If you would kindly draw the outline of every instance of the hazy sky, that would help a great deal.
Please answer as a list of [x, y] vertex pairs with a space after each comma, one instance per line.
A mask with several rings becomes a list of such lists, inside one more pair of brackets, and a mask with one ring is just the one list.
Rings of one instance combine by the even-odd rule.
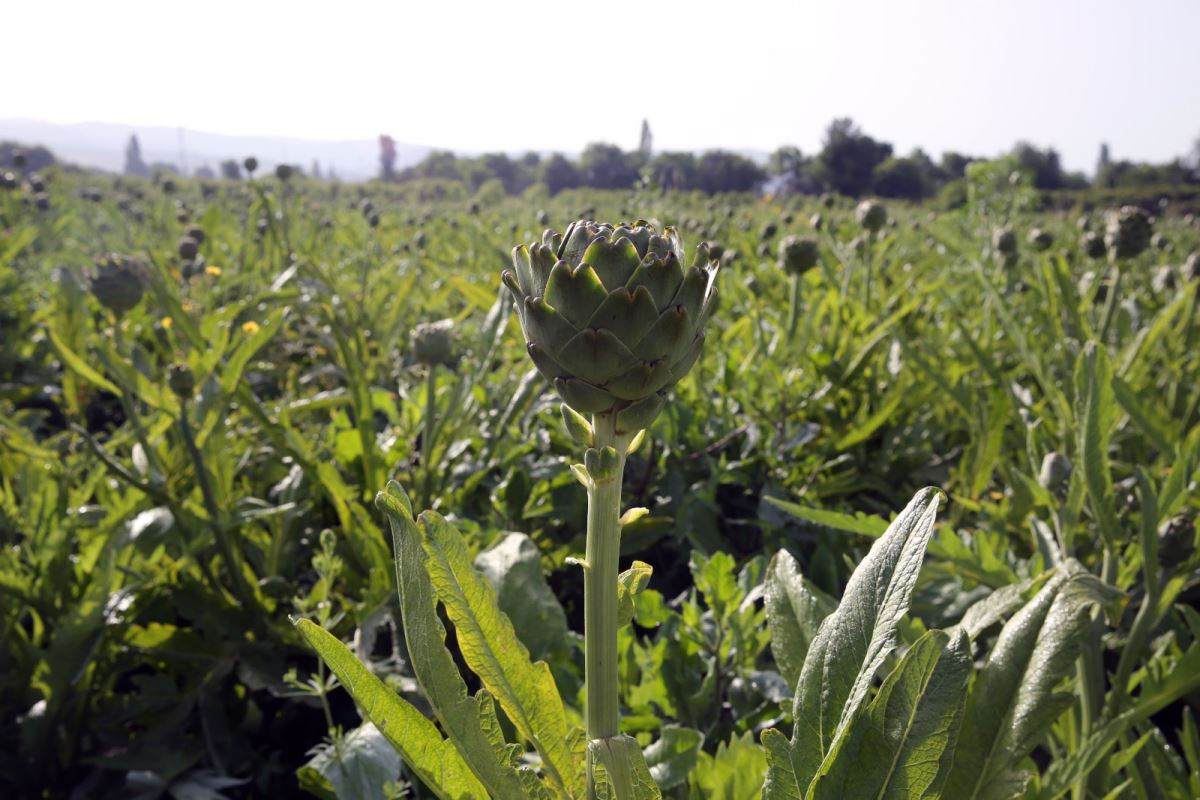
[[812, 152], [834, 116], [852, 116], [869, 134], [892, 142], [901, 153], [919, 145], [935, 155], [949, 148], [988, 156], [1007, 149], [1019, 138], [1059, 149], [1068, 167], [1091, 171], [1101, 141], [1108, 141], [1116, 158], [1163, 160], [1186, 153], [1200, 132], [1200, 0], [868, 0], [597, 3], [537, 2], [264, 2], [260, 0], [44, 2], [7, 3], [0, 59], [0, 118], [29, 117], [59, 122], [96, 121], [179, 126], [222, 133], [360, 139], [387, 132], [400, 141], [466, 150], [581, 150], [587, 142], [603, 140], [634, 148], [643, 116], [649, 119], [658, 149], [740, 148], [766, 150], [790, 143]]

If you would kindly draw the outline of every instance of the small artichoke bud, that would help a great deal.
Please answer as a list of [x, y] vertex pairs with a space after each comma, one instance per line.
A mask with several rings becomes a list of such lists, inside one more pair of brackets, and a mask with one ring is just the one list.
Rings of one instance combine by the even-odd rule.
[[99, 302], [119, 317], [135, 307], [141, 300], [147, 280], [148, 270], [145, 264], [136, 259], [116, 254], [112, 254], [97, 260], [90, 282], [90, 289]]
[[261, 217], [257, 220], [256, 227], [256, 232], [260, 237], [266, 234], [266, 233], [269, 228], [269, 221], [267, 217]]
[[287, 164], [278, 164], [275, 170], [276, 177], [281, 181], [285, 182], [289, 181], [293, 174], [293, 169], [291, 165]]
[[23, 169], [27, 164], [27, 156], [23, 149], [14, 149], [11, 153], [11, 158], [13, 165], [19, 169]]
[[764, 241], [768, 241], [774, 238], [778, 231], [778, 226], [773, 222], [768, 222], [761, 227], [760, 234], [760, 238]]
[[197, 244], [201, 244], [205, 241], [206, 235], [202, 227], [198, 225], [191, 225], [186, 228], [184, 235], [193, 239]]
[[198, 253], [198, 242], [190, 236], [183, 236], [178, 241], [177, 246], [178, 252], [181, 258], [189, 261], [195, 259]]
[[7, 191], [15, 190], [18, 186], [18, 181], [13, 172], [5, 172], [0, 175], [0, 189]]
[[872, 233], [879, 231], [887, 223], [888, 217], [887, 209], [883, 204], [869, 200], [864, 200], [856, 208], [856, 218], [861, 227]]
[[428, 366], [451, 364], [454, 356], [454, 322], [451, 318], [438, 321], [418, 324], [412, 331], [412, 344], [414, 357], [418, 363]]
[[848, 246], [854, 253], [861, 256], [865, 254], [867, 250], [867, 240], [861, 236], [857, 236], [850, 241]]
[[1082, 245], [1085, 255], [1092, 259], [1101, 259], [1105, 257], [1107, 253], [1107, 246], [1104, 238], [1094, 232], [1090, 231], [1085, 234], [1082, 241]]
[[1157, 270], [1154, 275], [1151, 283], [1152, 287], [1156, 292], [1160, 293], [1173, 292], [1177, 287], [1177, 276], [1173, 267], [1169, 265], [1164, 265]]
[[547, 211], [543, 210], [539, 210], [536, 218], [539, 226], [544, 226], [549, 225], [550, 217]]
[[1015, 254], [1017, 250], [1017, 237], [1011, 228], [1007, 227], [996, 227], [992, 233], [992, 246], [995, 251], [1005, 256]]
[[836, 195], [832, 193], [827, 192], [820, 195], [819, 201], [825, 208], [830, 209], [835, 206], [837, 199]]
[[172, 392], [181, 400], [189, 399], [193, 396], [195, 388], [195, 378], [190, 368], [185, 364], [175, 364], [170, 368], [168, 376], [168, 385]]
[[1166, 252], [1171, 250], [1171, 241], [1161, 232], [1156, 232], [1151, 239], [1151, 247], [1157, 250]]
[[1071, 463], [1067, 457], [1061, 453], [1055, 451], [1047, 454], [1044, 458], [1038, 476], [1038, 482], [1045, 489], [1055, 494], [1060, 494], [1064, 492], [1069, 481], [1073, 468]]
[[1129, 259], [1137, 256], [1149, 247], [1152, 236], [1152, 223], [1148, 214], [1143, 210], [1134, 206], [1124, 206], [1118, 211], [1107, 214], [1105, 240], [1108, 247], [1117, 259]]
[[1183, 273], [1188, 281], [1200, 279], [1200, 251], [1190, 253], [1183, 265]]
[[1053, 245], [1054, 238], [1051, 233], [1040, 228], [1035, 228], [1030, 230], [1027, 238], [1030, 245], [1039, 252], [1043, 252], [1049, 249]]
[[790, 275], [799, 276], [816, 266], [819, 260], [820, 250], [819, 244], [816, 239], [806, 237], [788, 236], [781, 240], [778, 249], [778, 265]]
[[243, 166], [247, 173], [253, 175], [259, 166], [257, 158], [251, 156], [244, 158]]
[[1086, 232], [1090, 230], [1091, 226], [1091, 220], [1089, 216], [1084, 214], [1077, 218], [1076, 225], [1080, 232]]
[[560, 409], [565, 429], [575, 442], [587, 448], [591, 448], [594, 443], [594, 431], [588, 420], [565, 403], [562, 403]]
[[427, 240], [427, 236], [423, 230], [418, 230], [414, 236], [413, 240], [413, 244], [417, 249], [422, 249], [426, 246]]
[[40, 211], [48, 211], [50, 208], [50, 203], [48, 195], [44, 192], [40, 192], [35, 195], [35, 200], [34, 200], [36, 208]]
[[1189, 514], [1180, 514], [1172, 517], [1163, 523], [1158, 532], [1159, 545], [1158, 550], [1158, 560], [1161, 567], [1169, 569], [1188, 560], [1195, 550], [1195, 521]]
[[818, 231], [822, 230], [824, 219], [820, 212], [815, 212], [810, 218], [809, 223], [813, 230]]

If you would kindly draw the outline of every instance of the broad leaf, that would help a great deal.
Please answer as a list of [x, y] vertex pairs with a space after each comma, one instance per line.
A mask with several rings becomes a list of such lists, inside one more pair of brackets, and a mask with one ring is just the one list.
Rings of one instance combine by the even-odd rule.
[[496, 591], [499, 606], [512, 622], [517, 634], [535, 659], [545, 657], [565, 641], [568, 631], [565, 613], [546, 581], [542, 571], [541, 555], [533, 540], [523, 533], [510, 533], [505, 535], [493, 546], [476, 557], [475, 566], [488, 580]]
[[592, 761], [595, 784], [593, 788], [595, 800], [661, 800], [661, 791], [651, 774], [637, 740], [627, 734], [613, 737], [593, 740], [588, 743], [588, 758]]
[[644, 756], [651, 775], [659, 787], [664, 790], [671, 789], [685, 782], [697, 762], [697, 756], [704, 739], [703, 734], [695, 730], [668, 724], [663, 728], [660, 738], [645, 749]]
[[765, 607], [770, 634], [771, 648], [780, 672], [791, 691], [796, 686], [805, 657], [822, 621], [836, 608], [836, 601], [802, 576], [796, 559], [786, 550], [780, 550], [773, 558], [768, 569], [764, 586]]

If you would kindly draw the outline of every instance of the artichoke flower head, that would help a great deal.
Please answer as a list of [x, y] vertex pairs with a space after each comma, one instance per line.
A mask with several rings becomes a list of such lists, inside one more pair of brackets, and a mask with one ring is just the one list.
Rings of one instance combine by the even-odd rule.
[[676, 231], [668, 226], [661, 235], [645, 221], [616, 226], [580, 220], [569, 226], [565, 234], [546, 229], [541, 241], [513, 248], [513, 270], [503, 273], [503, 284], [513, 293], [528, 352], [539, 371], [553, 383], [561, 398], [578, 413], [612, 417], [617, 433], [635, 432], [648, 426], [664, 406], [667, 391], [688, 373], [701, 352], [706, 321], [716, 305], [718, 263], [705, 243], [697, 246], [691, 267], [684, 267], [684, 244]]

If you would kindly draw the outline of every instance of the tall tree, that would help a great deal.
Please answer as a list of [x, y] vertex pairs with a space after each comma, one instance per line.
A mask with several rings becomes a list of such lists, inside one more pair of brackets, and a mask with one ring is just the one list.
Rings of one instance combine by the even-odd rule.
[[875, 167], [892, 155], [892, 147], [889, 143], [877, 141], [867, 135], [848, 117], [833, 120], [827, 129], [823, 146], [817, 160], [818, 174], [834, 191], [851, 196], [859, 196], [870, 189]]
[[556, 153], [541, 163], [541, 179], [551, 196], [555, 195], [564, 190], [579, 187], [581, 183], [581, 177], [579, 171], [573, 163], [560, 154]]
[[629, 189], [639, 178], [639, 172], [634, 160], [617, 146], [603, 143], [588, 144], [581, 157], [580, 170], [584, 185], [600, 189]]
[[644, 162], [648, 162], [651, 158], [652, 154], [653, 139], [648, 120], [643, 119], [640, 138], [639, 151]]
[[131, 134], [125, 150], [125, 160], [124, 173], [128, 175], [143, 176], [149, 176], [150, 170], [144, 161], [141, 153], [140, 144], [136, 134]]

